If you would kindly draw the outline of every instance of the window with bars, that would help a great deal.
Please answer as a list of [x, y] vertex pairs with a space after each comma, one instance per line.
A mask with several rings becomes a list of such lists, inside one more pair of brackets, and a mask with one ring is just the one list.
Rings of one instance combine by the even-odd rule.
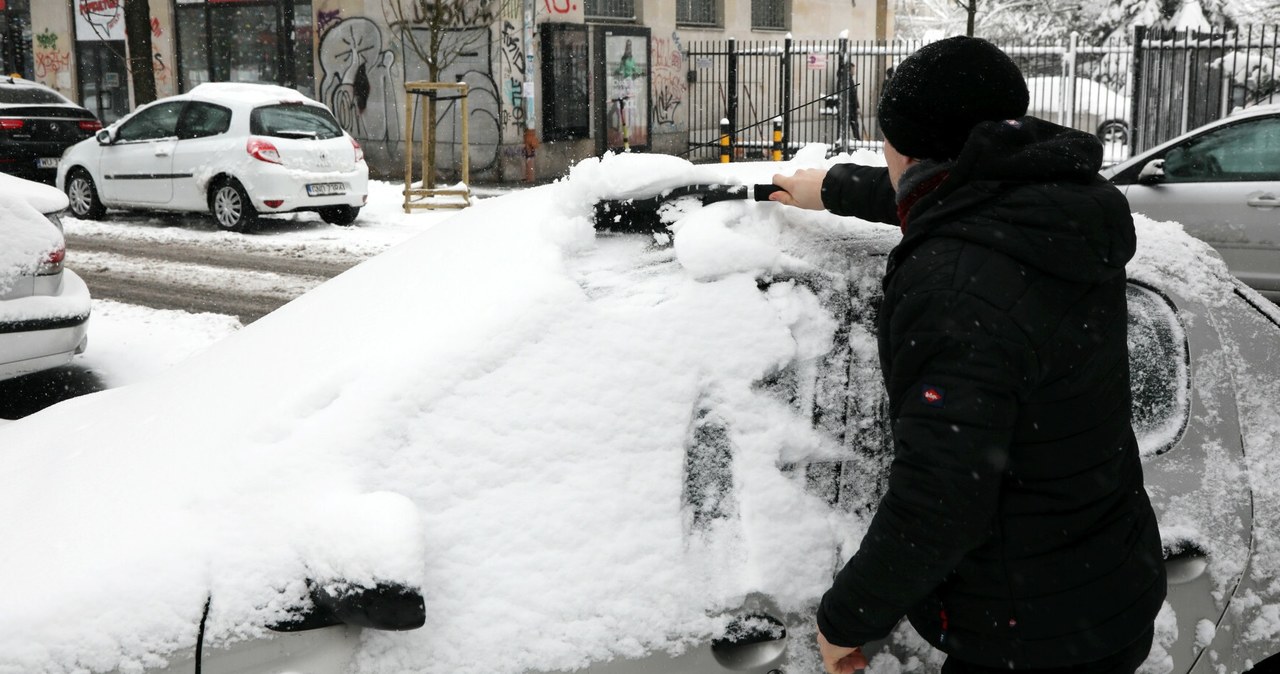
[[789, 0], [752, 0], [751, 11], [752, 28], [767, 30], [787, 30], [789, 14], [788, 10]]
[[585, 0], [584, 12], [587, 19], [627, 20], [632, 21], [636, 20], [635, 0]]
[[721, 19], [719, 9], [719, 0], [677, 0], [677, 23], [682, 25], [703, 26], [721, 26]]

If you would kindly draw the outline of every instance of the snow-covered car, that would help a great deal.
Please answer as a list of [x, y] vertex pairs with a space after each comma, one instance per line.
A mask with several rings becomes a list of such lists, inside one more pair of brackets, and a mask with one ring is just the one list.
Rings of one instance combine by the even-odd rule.
[[1123, 190], [1133, 210], [1156, 219], [1180, 222], [1189, 233], [1211, 244], [1238, 278], [1273, 301], [1280, 298], [1280, 105], [1263, 105], [1240, 110], [1159, 145], [1103, 171], [1103, 175]]
[[[1105, 144], [1128, 145], [1130, 132], [1131, 101], [1129, 97], [1118, 93], [1099, 82], [1083, 77], [1069, 78], [1058, 76], [1036, 76], [1027, 78], [1029, 93], [1029, 103], [1028, 114], [1050, 121], [1095, 133]], [[1074, 100], [1074, 116], [1069, 116], [1068, 100]]]
[[[694, 166], [668, 155], [620, 155], [580, 163], [565, 181], [486, 200], [310, 292], [153, 380], [69, 401], [0, 428], [0, 597], [0, 671], [29, 672], [392, 672], [518, 674], [529, 672], [818, 673], [813, 611], [836, 571], [857, 548], [884, 483], [890, 450], [873, 328], [886, 252], [900, 239], [899, 229], [770, 204], [673, 202], [661, 211], [675, 232], [607, 234], [593, 230], [593, 206], [599, 199], [649, 195], [686, 183], [764, 183], [776, 172], [823, 165], [824, 148], [789, 162]], [[1134, 419], [1169, 561], [1170, 595], [1158, 624], [1150, 672], [1244, 672], [1280, 649], [1280, 455], [1280, 413], [1271, 393], [1280, 370], [1280, 313], [1232, 277], [1210, 248], [1173, 226], [1138, 218], [1140, 251], [1128, 269]], [[935, 671], [940, 657], [905, 625], [873, 650], [872, 672]], [[312, 627], [342, 618], [347, 623], [283, 634], [271, 627]]]
[[272, 85], [233, 83], [205, 83], [186, 94], [158, 100], [139, 109], [67, 151], [58, 167], [57, 186], [68, 194], [71, 213], [80, 218], [101, 218], [109, 207], [210, 212], [220, 228], [240, 232], [251, 230], [259, 215], [299, 211], [316, 211], [329, 224], [351, 225], [368, 197], [368, 169], [359, 143], [341, 128], [328, 108], [294, 90]]
[[0, 173], [0, 381], [62, 365], [86, 348], [91, 299], [86, 285], [73, 271], [64, 267], [65, 243], [58, 215], [68, 206], [65, 196], [52, 187]]
[[63, 96], [55, 90], [41, 84], [10, 75], [0, 78], [0, 170], [11, 175], [53, 184], [59, 159], [67, 148], [84, 139], [92, 137], [102, 126], [93, 113]]

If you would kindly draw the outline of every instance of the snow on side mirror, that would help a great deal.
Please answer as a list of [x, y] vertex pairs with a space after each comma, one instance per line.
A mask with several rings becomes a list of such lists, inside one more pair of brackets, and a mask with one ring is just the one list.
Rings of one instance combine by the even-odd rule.
[[423, 596], [418, 590], [398, 583], [380, 583], [368, 588], [344, 582], [324, 584], [309, 582], [312, 605], [291, 620], [268, 626], [271, 630], [283, 632], [304, 631], [339, 624], [344, 624], [382, 630], [409, 630], [421, 627], [425, 624], [425, 608]]
[[1165, 176], [1163, 159], [1154, 159], [1144, 165], [1138, 176], [1138, 182], [1145, 185], [1156, 184], [1164, 181]]
[[95, 137], [97, 141], [100, 145], [110, 145], [114, 140], [111, 133], [108, 129], [103, 129], [98, 131]]

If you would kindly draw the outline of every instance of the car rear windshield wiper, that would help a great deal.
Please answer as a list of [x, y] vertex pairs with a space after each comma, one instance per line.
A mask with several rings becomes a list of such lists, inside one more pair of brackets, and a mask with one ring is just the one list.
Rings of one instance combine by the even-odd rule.
[[316, 139], [319, 134], [313, 131], [297, 130], [279, 130], [272, 133], [276, 137], [300, 139]]

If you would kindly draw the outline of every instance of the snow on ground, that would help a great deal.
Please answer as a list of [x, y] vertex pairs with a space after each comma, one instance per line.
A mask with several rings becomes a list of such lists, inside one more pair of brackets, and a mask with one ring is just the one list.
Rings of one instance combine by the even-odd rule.
[[240, 269], [89, 251], [76, 251], [74, 259], [74, 269], [86, 271], [110, 271], [113, 276], [122, 280], [140, 279], [163, 280], [175, 286], [216, 290], [234, 287], [249, 295], [277, 298], [286, 302], [324, 283], [325, 278]]
[[[253, 252], [268, 252], [284, 256], [326, 261], [347, 262], [371, 257], [423, 232], [457, 214], [455, 209], [417, 210], [407, 216], [403, 210], [402, 184], [370, 180], [369, 185], [369, 200], [353, 225], [344, 227], [330, 225], [322, 221], [317, 213], [306, 212], [261, 218], [256, 232], [247, 235], [220, 231], [209, 216], [185, 213], [137, 215], [113, 212], [105, 221], [89, 221], [68, 217], [64, 219], [65, 230], [71, 234], [105, 237], [127, 241], [195, 243], [205, 245], [216, 243], [220, 248]], [[128, 218], [128, 227], [112, 220]], [[73, 250], [72, 254], [77, 259], [84, 254]]]
[[235, 317], [207, 313], [195, 314], [180, 311], [158, 310], [104, 300], [93, 300], [89, 349], [75, 360], [76, 364], [91, 370], [100, 376], [109, 387], [118, 387], [143, 381], [161, 373], [240, 329], [241, 325]]

